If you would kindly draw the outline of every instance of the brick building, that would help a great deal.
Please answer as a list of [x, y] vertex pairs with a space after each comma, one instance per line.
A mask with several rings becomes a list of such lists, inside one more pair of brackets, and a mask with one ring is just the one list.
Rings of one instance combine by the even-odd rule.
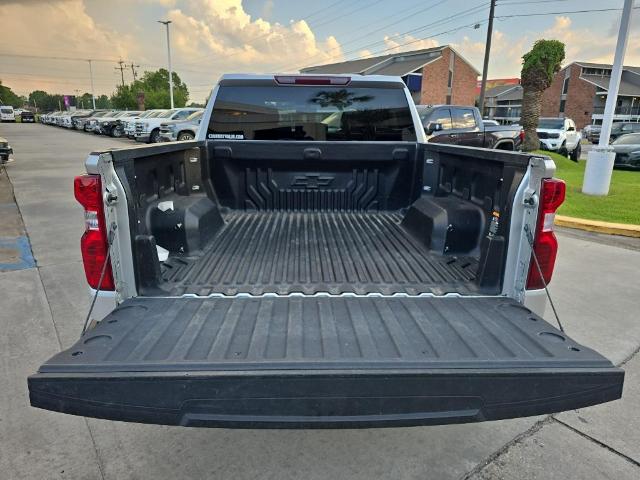
[[402, 77], [411, 92], [414, 101], [418, 104], [445, 104], [474, 105], [476, 96], [475, 91], [479, 71], [451, 47], [447, 45], [433, 48], [399, 53], [331, 64], [309, 67], [301, 70], [302, 73], [333, 74], [392, 75]]
[[485, 95], [485, 103], [483, 111], [483, 118], [495, 120], [503, 124], [510, 124], [520, 122], [523, 96], [523, 89], [521, 85], [517, 84], [507, 84], [505, 85], [498, 85], [486, 90]]
[[[600, 64], [585, 62], [573, 62], [565, 67], [556, 74], [551, 86], [543, 93], [541, 116], [550, 117], [567, 117], [573, 119], [579, 129], [590, 123], [601, 124], [604, 111], [612, 66], [607, 64]], [[634, 67], [624, 66], [614, 116], [614, 121], [640, 121], [640, 67]]]

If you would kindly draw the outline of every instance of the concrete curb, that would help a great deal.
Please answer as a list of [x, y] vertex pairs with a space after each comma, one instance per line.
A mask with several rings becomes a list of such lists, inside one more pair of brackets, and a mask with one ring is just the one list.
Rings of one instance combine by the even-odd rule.
[[559, 215], [556, 215], [555, 220], [555, 224], [559, 226], [606, 234], [624, 236], [629, 237], [640, 238], [640, 225], [632, 225], [628, 224], [612, 223], [600, 221], [583, 219]]

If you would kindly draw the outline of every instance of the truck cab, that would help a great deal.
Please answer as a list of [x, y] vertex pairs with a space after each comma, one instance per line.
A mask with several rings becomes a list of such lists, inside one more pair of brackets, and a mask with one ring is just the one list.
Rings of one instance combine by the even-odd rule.
[[95, 301], [92, 319], [74, 345], [47, 360], [28, 381], [31, 405], [48, 410], [113, 420], [198, 427], [270, 428], [363, 428], [476, 422], [557, 412], [615, 400], [621, 396], [624, 371], [542, 319], [545, 286], [551, 281], [558, 245], [553, 230], [553, 215], [564, 199], [564, 182], [553, 178], [555, 164], [542, 155], [429, 143], [410, 93], [400, 78], [384, 76], [224, 75], [211, 94], [196, 140], [93, 152], [86, 161], [87, 173], [74, 179], [75, 196], [85, 211], [86, 228], [80, 243], [85, 273]]

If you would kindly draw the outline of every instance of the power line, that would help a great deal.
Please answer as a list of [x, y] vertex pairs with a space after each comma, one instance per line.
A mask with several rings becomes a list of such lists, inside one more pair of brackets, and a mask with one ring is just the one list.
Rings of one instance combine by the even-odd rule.
[[[41, 59], [52, 60], [75, 61], [86, 61], [90, 58], [71, 57], [61, 56], [50, 56], [27, 54], [16, 54], [12, 53], [0, 52], [0, 56], [22, 58], [28, 58]], [[97, 62], [118, 63], [119, 60], [113, 59], [109, 59], [91, 58], [91, 60]]]
[[[352, 54], [379, 44], [383, 44], [387, 41], [401, 38], [404, 36], [410, 35], [429, 28], [446, 24], [456, 20], [462, 17], [477, 13], [490, 4], [483, 1], [483, 3], [457, 13], [441, 18], [423, 26], [414, 28], [391, 36], [385, 39], [376, 41], [365, 45], [360, 46], [350, 51], [341, 54], [346, 57]], [[416, 43], [416, 41], [421, 41], [434, 37], [430, 36], [428, 37], [419, 39], [406, 44]], [[384, 51], [406, 45], [401, 43], [400, 45], [382, 50]], [[334, 48], [328, 52], [340, 50], [342, 46]], [[330, 60], [338, 55], [329, 56], [329, 60]], [[291, 69], [300, 69], [296, 66]], [[319, 56], [315, 55], [312, 58]]]
[[[538, 13], [516, 14], [509, 15], [495, 16], [495, 18], [504, 19], [508, 18], [525, 17], [539, 16], [558, 15], [568, 14], [587, 13], [602, 12], [619, 11], [623, 10], [619, 8], [607, 8], [605, 9], [589, 9], [569, 11], [562, 11], [552, 12]], [[640, 6], [638, 6], [633, 9], [640, 9]]]

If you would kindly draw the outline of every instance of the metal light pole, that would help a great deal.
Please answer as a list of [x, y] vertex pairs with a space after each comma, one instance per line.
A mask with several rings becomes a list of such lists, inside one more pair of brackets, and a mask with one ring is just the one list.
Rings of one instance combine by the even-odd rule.
[[624, 58], [628, 40], [628, 36], [634, 4], [634, 0], [624, 0], [624, 4], [612, 70], [609, 85], [598, 146], [592, 149], [588, 155], [582, 189], [582, 193], [593, 195], [608, 195], [615, 156], [615, 154], [609, 144], [610, 136], [621, 77]]
[[172, 75], [171, 56], [170, 43], [169, 24], [173, 22], [169, 21], [158, 21], [158, 23], [162, 23], [166, 26], [167, 48], [168, 59], [169, 79], [170, 103], [171, 109], [175, 108], [174, 107], [173, 86]]
[[93, 77], [92, 70], [92, 60], [90, 59], [88, 60], [90, 73], [91, 89], [92, 98], [93, 110], [97, 109], [96, 108], [96, 104], [95, 100], [94, 87]]

